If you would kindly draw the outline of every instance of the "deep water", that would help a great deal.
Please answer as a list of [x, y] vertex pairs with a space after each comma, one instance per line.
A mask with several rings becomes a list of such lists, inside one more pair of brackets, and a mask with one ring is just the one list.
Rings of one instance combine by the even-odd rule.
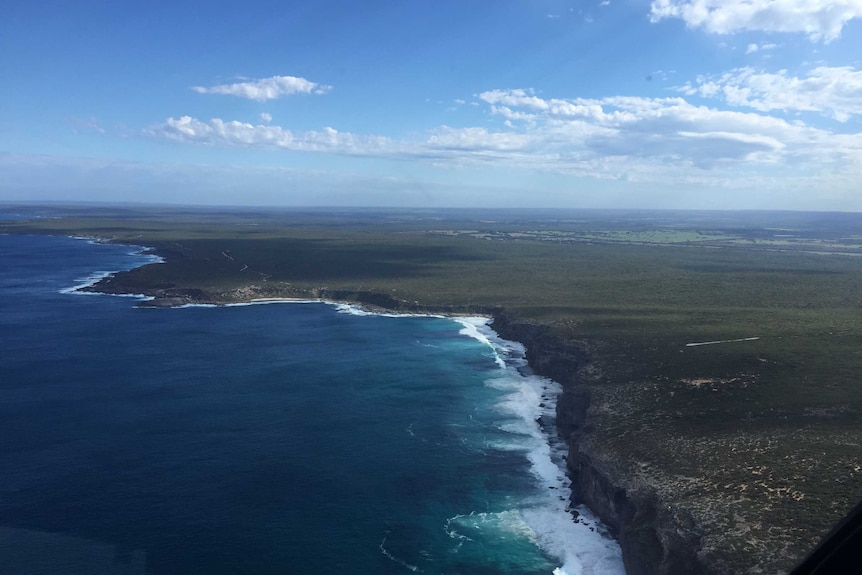
[[319, 303], [149, 309], [135, 308], [135, 298], [76, 293], [69, 289], [107, 273], [155, 261], [134, 248], [70, 238], [0, 235], [0, 564], [8, 573], [295, 574], [354, 573], [547, 574], [564, 567], [566, 573], [622, 573], [619, 549], [586, 512], [577, 524], [567, 510], [567, 481], [562, 472], [561, 448], [539, 425], [552, 429], [556, 383], [528, 374], [520, 346], [502, 341], [478, 320], [364, 315], [350, 308]]

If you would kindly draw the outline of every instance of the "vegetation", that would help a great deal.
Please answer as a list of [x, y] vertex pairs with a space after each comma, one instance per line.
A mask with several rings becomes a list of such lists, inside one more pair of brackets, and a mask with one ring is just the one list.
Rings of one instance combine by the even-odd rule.
[[593, 394], [591, 441], [602, 445], [603, 463], [633, 485], [645, 486], [695, 517], [704, 530], [704, 550], [737, 570], [790, 568], [862, 495], [862, 257], [862, 216], [856, 214], [464, 211], [326, 211], [33, 208], [16, 206], [13, 211], [43, 217], [0, 222], [0, 232], [88, 235], [154, 247], [168, 263], [143, 267], [115, 278], [116, 289], [226, 301], [256, 297], [303, 297], [338, 291], [343, 298], [379, 293], [393, 298], [391, 307], [435, 306], [461, 310], [501, 307], [516, 318], [548, 325], [555, 335], [588, 348], [593, 358], [588, 375]]

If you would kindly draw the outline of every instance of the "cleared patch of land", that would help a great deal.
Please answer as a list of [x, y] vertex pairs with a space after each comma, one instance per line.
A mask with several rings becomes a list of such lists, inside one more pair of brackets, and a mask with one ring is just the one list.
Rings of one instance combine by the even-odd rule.
[[[592, 392], [589, 442], [600, 447], [604, 465], [634, 488], [645, 489], [691, 515], [703, 529], [703, 553], [732, 572], [789, 570], [862, 495], [862, 257], [862, 216], [857, 214], [391, 210], [380, 211], [39, 208], [15, 206], [6, 210], [43, 217], [0, 222], [0, 232], [87, 235], [153, 247], [169, 261], [116, 276], [113, 289], [216, 301], [337, 294], [340, 298], [369, 300], [369, 294], [382, 295], [381, 305], [411, 309], [436, 306], [457, 309], [504, 308], [513, 318], [548, 325], [555, 336], [588, 349], [593, 359], [584, 374]], [[687, 345], [700, 342], [723, 342], [719, 345]]]

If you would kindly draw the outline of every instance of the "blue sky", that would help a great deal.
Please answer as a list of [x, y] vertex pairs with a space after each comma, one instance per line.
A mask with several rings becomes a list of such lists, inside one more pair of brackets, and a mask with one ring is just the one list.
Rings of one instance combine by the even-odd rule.
[[862, 210], [862, 0], [642, 0], [278, 1], [5, 1], [0, 30], [0, 200], [58, 200], [273, 205], [574, 207]]

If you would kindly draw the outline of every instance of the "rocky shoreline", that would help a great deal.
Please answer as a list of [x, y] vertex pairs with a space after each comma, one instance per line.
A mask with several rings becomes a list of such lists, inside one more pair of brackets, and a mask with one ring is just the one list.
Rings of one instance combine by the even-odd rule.
[[549, 333], [547, 326], [517, 321], [502, 312], [496, 315], [491, 327], [504, 338], [521, 342], [526, 348], [526, 356], [533, 371], [561, 383], [563, 391], [557, 402], [557, 419], [558, 431], [568, 444], [567, 468], [572, 480], [572, 504], [586, 504], [611, 530], [621, 545], [626, 572], [630, 575], [679, 574], [703, 575], [720, 572], [704, 563], [698, 555], [701, 535], [692, 517], [683, 510], [676, 510], [670, 502], [660, 501], [650, 488], [632, 487], [626, 479], [617, 475], [602, 465], [602, 446], [592, 441], [589, 409], [592, 395], [585, 368], [592, 358], [585, 346], [559, 340]]
[[266, 299], [315, 299], [356, 304], [372, 311], [456, 315], [484, 315], [494, 318], [490, 325], [502, 338], [520, 342], [525, 346], [527, 359], [532, 370], [559, 383], [563, 390], [557, 401], [557, 430], [568, 446], [567, 467], [572, 480], [572, 504], [586, 504], [609, 528], [621, 545], [626, 570], [629, 575], [665, 574], [700, 574], [719, 573], [721, 569], [709, 567], [699, 556], [701, 535], [692, 517], [683, 510], [675, 510], [671, 502], [661, 501], [649, 487], [633, 485], [630, 480], [601, 463], [605, 457], [600, 443], [594, 440], [589, 408], [591, 401], [590, 376], [585, 368], [594, 359], [586, 344], [560, 340], [552, 335], [547, 325], [519, 321], [511, 317], [500, 307], [476, 306], [429, 306], [397, 299], [389, 295], [362, 291], [320, 289], [287, 291], [275, 285], [245, 287], [225, 293], [210, 293], [201, 289], [178, 288], [173, 286], [143, 286], [135, 284], [133, 270], [112, 275], [83, 290], [111, 294], [137, 293], [153, 298], [138, 304], [143, 307], [171, 307], [193, 304], [224, 304]]

